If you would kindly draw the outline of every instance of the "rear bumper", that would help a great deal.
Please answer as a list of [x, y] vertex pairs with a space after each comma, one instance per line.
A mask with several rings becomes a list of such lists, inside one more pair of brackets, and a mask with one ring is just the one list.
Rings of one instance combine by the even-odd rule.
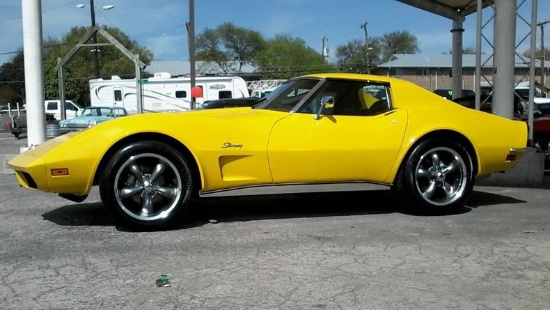
[[536, 152], [536, 148], [530, 147], [525, 147], [527, 148], [522, 148], [518, 149], [514, 148], [510, 149], [509, 154], [521, 155], [532, 152]]

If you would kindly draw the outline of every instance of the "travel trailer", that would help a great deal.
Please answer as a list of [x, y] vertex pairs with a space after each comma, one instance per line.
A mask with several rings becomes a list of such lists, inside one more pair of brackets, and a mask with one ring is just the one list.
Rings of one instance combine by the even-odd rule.
[[[168, 72], [157, 73], [151, 78], [143, 79], [137, 83], [136, 79], [122, 79], [116, 75], [109, 79], [93, 79], [89, 80], [91, 106], [122, 106], [131, 114], [138, 113], [137, 85], [141, 86], [142, 104], [141, 112], [169, 112], [190, 110], [192, 94], [190, 77], [172, 77]], [[207, 100], [214, 100], [228, 98], [239, 98], [250, 97], [246, 83], [241, 77], [229, 76], [219, 76], [209, 77], [200, 76], [195, 78], [195, 86], [201, 89], [201, 94], [192, 93], [195, 97], [195, 108]]]
[[260, 80], [248, 81], [247, 86], [251, 97], [262, 98], [264, 97], [274, 90], [279, 86], [283, 84], [287, 80], [277, 79], [273, 79], [269, 80]]

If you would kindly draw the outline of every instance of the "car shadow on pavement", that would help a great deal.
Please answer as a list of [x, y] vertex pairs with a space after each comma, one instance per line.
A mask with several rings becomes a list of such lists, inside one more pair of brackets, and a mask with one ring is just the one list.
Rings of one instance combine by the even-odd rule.
[[387, 195], [387, 191], [361, 191], [353, 192], [308, 193], [273, 195], [209, 198], [202, 198], [196, 202], [191, 212], [194, 218], [200, 222], [210, 222], [214, 219], [222, 222], [243, 221], [266, 219], [337, 216], [371, 214], [382, 214], [398, 212], [398, 204], [396, 199], [391, 199], [391, 195]]
[[526, 202], [526, 201], [507, 196], [497, 194], [474, 190], [467, 204], [467, 206], [471, 208], [475, 208], [495, 205], [508, 204], [522, 203]]
[[[182, 223], [172, 229], [182, 229], [201, 226], [214, 223], [294, 218], [343, 216], [401, 213], [416, 216], [427, 216], [403, 211], [401, 203], [395, 194], [387, 190], [369, 191], [287, 194], [273, 195], [201, 198], [194, 202]], [[65, 205], [42, 215], [44, 219], [63, 226], [116, 226], [117, 230], [126, 231], [132, 231], [123, 227], [119, 227], [110, 216], [101, 202]], [[451, 214], [445, 214], [444, 216], [467, 213], [476, 208], [501, 204], [520, 203], [524, 201], [509, 197], [480, 191], [474, 191], [466, 207], [462, 208]]]
[[95, 203], [86, 203], [66, 205], [46, 213], [42, 215], [43, 219], [47, 220], [62, 226], [111, 226], [116, 225], [101, 202], [97, 202]]
[[[363, 192], [309, 193], [250, 196], [206, 198], [201, 198], [193, 202], [191, 208], [182, 221], [181, 225], [177, 225], [174, 229], [181, 229], [195, 227], [215, 222], [251, 221], [255, 220], [309, 217], [317, 217], [377, 214], [391, 213], [398, 212], [397, 200], [392, 198], [386, 191], [367, 191]], [[112, 226], [116, 225], [101, 202], [65, 205], [42, 215], [44, 219], [63, 226]], [[125, 228], [116, 226], [118, 230], [129, 231]]]

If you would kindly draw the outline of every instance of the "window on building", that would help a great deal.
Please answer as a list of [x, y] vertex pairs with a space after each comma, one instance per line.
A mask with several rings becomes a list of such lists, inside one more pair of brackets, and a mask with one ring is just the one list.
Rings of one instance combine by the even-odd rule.
[[425, 68], [417, 68], [416, 71], [416, 75], [419, 76], [428, 76], [429, 74], [429, 69]]
[[404, 69], [402, 68], [390, 68], [389, 73], [391, 74], [389, 75], [396, 76], [403, 76], [404, 74]]

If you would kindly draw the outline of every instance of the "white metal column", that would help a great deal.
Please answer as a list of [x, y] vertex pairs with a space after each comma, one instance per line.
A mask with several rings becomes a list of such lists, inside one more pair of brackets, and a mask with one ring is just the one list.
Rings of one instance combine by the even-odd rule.
[[452, 88], [453, 94], [452, 98], [454, 99], [462, 97], [462, 93], [463, 85], [462, 81], [463, 79], [463, 73], [462, 71], [463, 63], [462, 59], [463, 55], [463, 31], [464, 33], [463, 24], [464, 18], [465, 17], [461, 16], [453, 19], [453, 29], [451, 30], [452, 36]]
[[46, 135], [45, 121], [44, 92], [44, 75], [42, 61], [42, 28], [41, 5], [41, 0], [22, 0], [22, 17], [24, 52], [25, 93], [27, 118], [27, 147], [31, 148], [45, 141]]
[[493, 113], [508, 118], [513, 118], [514, 110], [514, 103], [515, 57], [516, 17], [516, 0], [495, 0], [495, 8], [494, 45], [494, 72], [493, 85], [494, 89], [493, 100]]

